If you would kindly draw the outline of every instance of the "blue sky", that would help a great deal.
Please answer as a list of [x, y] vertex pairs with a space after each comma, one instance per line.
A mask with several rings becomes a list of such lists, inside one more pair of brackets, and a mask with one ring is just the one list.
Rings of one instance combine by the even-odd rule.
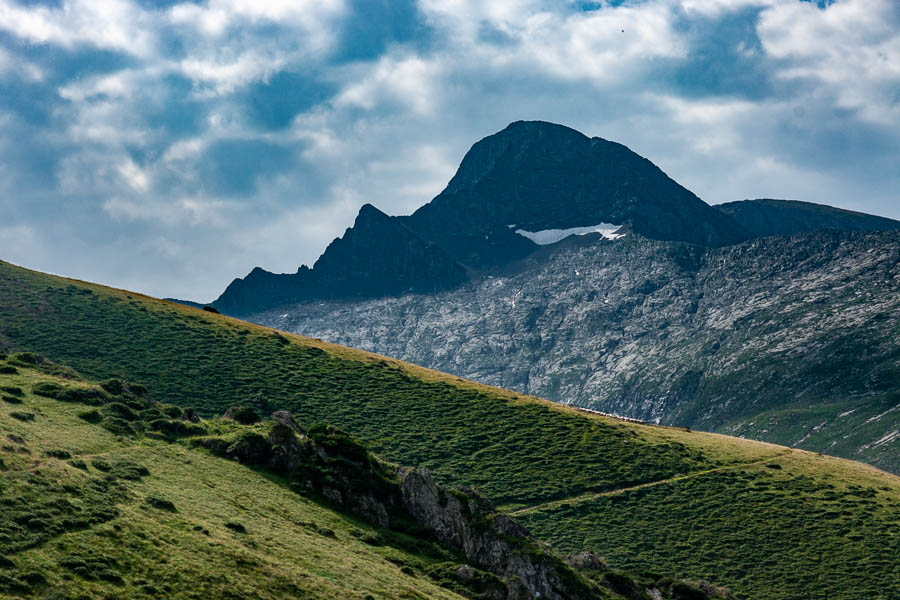
[[359, 207], [369, 201], [390, 214], [407, 214], [441, 191], [471, 143], [519, 119], [547, 119], [630, 146], [710, 203], [757, 197], [801, 198], [900, 219], [900, 4], [894, 0], [844, 0], [812, 3], [795, 0], [656, 0], [613, 2], [430, 0], [210, 0], [203, 2], [135, 0], [0, 0], [0, 258], [26, 266], [162, 296], [209, 300], [255, 265], [284, 273], [313, 262], [328, 242], [350, 225]]

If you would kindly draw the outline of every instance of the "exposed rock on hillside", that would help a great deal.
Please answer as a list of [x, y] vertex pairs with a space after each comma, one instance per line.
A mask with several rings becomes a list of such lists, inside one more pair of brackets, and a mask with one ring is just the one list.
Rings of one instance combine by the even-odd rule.
[[510, 231], [509, 224], [529, 231], [588, 226], [600, 223], [615, 223], [652, 239], [685, 241], [710, 246], [728, 245], [747, 239], [750, 235], [730, 218], [712, 208], [669, 177], [649, 161], [620, 144], [599, 138], [589, 138], [569, 127], [538, 121], [519, 121], [475, 144], [464, 158], [456, 174], [442, 193], [404, 221], [419, 234], [438, 243], [462, 263], [476, 267], [503, 264], [531, 253], [535, 248]]
[[458, 290], [431, 296], [411, 296], [354, 303], [307, 304], [251, 317], [260, 323], [380, 353], [488, 383], [560, 401], [646, 420], [723, 431], [868, 461], [889, 470], [900, 471], [900, 436], [890, 434], [900, 429], [900, 232], [858, 233], [823, 231], [788, 237], [768, 237], [716, 250], [631, 236], [611, 242], [595, 236], [572, 238], [547, 248], [511, 275], [485, 279]]
[[604, 598], [601, 590], [569, 567], [546, 546], [537, 541], [525, 528], [492, 507], [488, 501], [471, 490], [447, 489], [436, 484], [427, 471], [387, 465], [372, 457], [363, 446], [342, 432], [327, 426], [315, 426], [305, 433], [287, 411], [278, 411], [267, 433], [249, 429], [233, 440], [212, 437], [196, 439], [195, 443], [249, 465], [262, 466], [286, 478], [299, 488], [313, 490], [336, 505], [382, 527], [402, 530], [421, 529], [443, 545], [460, 554], [472, 565], [498, 576], [504, 585], [491, 595], [498, 600], [523, 600], [539, 598], [553, 600]]

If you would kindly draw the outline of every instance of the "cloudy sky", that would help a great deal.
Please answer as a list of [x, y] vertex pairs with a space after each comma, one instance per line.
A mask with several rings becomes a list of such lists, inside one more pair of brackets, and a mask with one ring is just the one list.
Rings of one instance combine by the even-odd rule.
[[390, 214], [407, 214], [441, 191], [471, 143], [519, 119], [546, 119], [628, 145], [711, 204], [759, 196], [808, 200], [900, 218], [900, 4], [895, 0], [843, 0], [813, 3], [794, 0], [660, 0], [604, 2], [481, 0], [210, 0], [189, 3], [158, 0], [0, 0], [0, 258], [25, 266], [163, 296], [208, 300], [256, 265], [282, 273], [313, 262], [328, 242], [351, 224], [359, 206], [369, 201]]

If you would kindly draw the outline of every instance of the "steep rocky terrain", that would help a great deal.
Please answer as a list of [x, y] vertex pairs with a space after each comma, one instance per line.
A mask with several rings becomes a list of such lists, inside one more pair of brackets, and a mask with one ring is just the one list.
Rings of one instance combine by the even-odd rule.
[[611, 242], [596, 235], [572, 237], [546, 249], [506, 276], [489, 277], [452, 292], [356, 302], [308, 303], [252, 316], [252, 320], [275, 327], [377, 352], [488, 383], [563, 402], [655, 422], [670, 423], [761, 439], [863, 460], [897, 473], [900, 465], [900, 232], [864, 233], [821, 231], [786, 237], [767, 237], [719, 249], [649, 240], [633, 234]]
[[813, 203], [789, 200], [765, 199], [759, 199], [725, 203], [714, 207], [732, 218], [747, 230], [758, 236], [788, 235], [821, 229], [834, 229], [848, 231], [876, 231], [900, 229], [900, 221], [877, 216]]
[[361, 298], [394, 295], [410, 292], [434, 292], [457, 287], [468, 279], [465, 269], [437, 245], [423, 240], [396, 219], [367, 204], [362, 207], [353, 227], [346, 230], [344, 236], [333, 241], [311, 269], [302, 266], [296, 274], [273, 274], [257, 267], [244, 279], [236, 279], [215, 304], [216, 308], [230, 314], [244, 314], [259, 304], [274, 305], [312, 298]]
[[652, 239], [685, 241], [706, 246], [721, 246], [745, 240], [752, 235], [723, 212], [711, 207], [664, 174], [657, 166], [620, 144], [597, 138], [589, 138], [568, 127], [539, 121], [517, 122], [473, 145], [444, 191], [409, 217], [389, 217], [368, 204], [362, 208], [353, 227], [331, 243], [311, 270], [303, 265], [295, 274], [273, 274], [258, 267], [245, 277], [234, 280], [212, 306], [228, 314], [240, 316], [292, 302], [326, 299], [359, 299], [457, 288], [472, 274], [492, 272], [539, 251], [539, 245], [518, 231], [535, 232], [551, 229], [584, 228], [604, 224], [641, 234]]
[[404, 220], [424, 237], [435, 240], [462, 263], [473, 266], [498, 265], [529, 254], [536, 248], [523, 243], [510, 229], [531, 231], [589, 226], [601, 223], [617, 224], [652, 239], [685, 241], [707, 246], [722, 246], [748, 239], [750, 235], [730, 218], [710, 207], [691, 192], [674, 181], [649, 161], [620, 144], [596, 137], [590, 138], [568, 127], [549, 123], [520, 121], [476, 143], [464, 157], [457, 172], [442, 193]]

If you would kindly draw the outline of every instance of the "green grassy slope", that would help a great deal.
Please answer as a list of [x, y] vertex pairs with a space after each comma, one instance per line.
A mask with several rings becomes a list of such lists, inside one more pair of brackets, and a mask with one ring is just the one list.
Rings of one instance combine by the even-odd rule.
[[[293, 492], [279, 482], [239, 464], [183, 446], [146, 438], [119, 437], [78, 417], [87, 407], [32, 395], [33, 384], [54, 378], [19, 367], [17, 375], [0, 374], [0, 386], [24, 390], [15, 403], [0, 401], [0, 597], [22, 597], [31, 592], [47, 598], [275, 598], [294, 597], [328, 600], [336, 598], [373, 598], [388, 599], [461, 598], [418, 573], [409, 575], [401, 570], [405, 564], [420, 564], [429, 559], [396, 547], [368, 545], [361, 540], [378, 532], [366, 523], [335, 512]], [[174, 509], [167, 508], [154, 499], [172, 501]], [[21, 420], [12, 415], [34, 415], [33, 420]], [[246, 532], [235, 531], [235, 523], [244, 526]]]
[[364, 439], [374, 451], [401, 464], [413, 464], [432, 469], [437, 475], [474, 488], [500, 503], [525, 503], [650, 481], [701, 468], [708, 461], [698, 450], [677, 442], [648, 443], [630, 429], [609, 421], [589, 420], [548, 403], [518, 402], [515, 395], [372, 355], [295, 336], [282, 336], [269, 329], [187, 307], [114, 290], [41, 275], [0, 263], [0, 343], [35, 351], [97, 379], [115, 377], [147, 384], [157, 400], [194, 406], [204, 415], [220, 414], [236, 400], [258, 407], [264, 415], [277, 408], [289, 409], [303, 422], [327, 421]]
[[[412, 476], [414, 487], [424, 473], [384, 463], [347, 435], [325, 424], [307, 427], [301, 437], [294, 434], [303, 426], [288, 418], [262, 420], [246, 407], [233, 410], [232, 417], [199, 420], [174, 405], [157, 403], [142, 389], [115, 380], [95, 384], [32, 354], [0, 358], [0, 510], [0, 597], [83, 598], [339, 598], [386, 599], [465, 598], [480, 600], [506, 597], [507, 583], [520, 592], [518, 576], [502, 577], [507, 561], [524, 562], [548, 575], [552, 589], [563, 598], [623, 600], [735, 600], [727, 590], [656, 575], [630, 575], [609, 568], [594, 556], [582, 561], [581, 573], [522, 531], [489, 525], [499, 514], [466, 490], [441, 488], [449, 507], [451, 495], [468, 508], [457, 514], [451, 508], [436, 521], [423, 520], [396, 502]], [[443, 544], [427, 531], [437, 523], [454, 523], [473, 545], [491, 542], [492, 552], [466, 555], [463, 546]], [[500, 544], [509, 550], [499, 563], [490, 558]], [[382, 506], [375, 528], [370, 507]], [[459, 576], [463, 564], [470, 575]], [[331, 489], [331, 501], [322, 494]]]
[[[817, 583], [811, 597], [858, 598], [863, 588], [871, 599], [898, 597], [900, 589], [893, 577], [900, 554], [900, 526], [894, 518], [900, 498], [899, 479], [869, 467], [766, 444], [669, 428], [638, 426], [587, 415], [566, 408], [368, 354], [266, 329], [217, 315], [108, 288], [47, 276], [0, 262], [0, 344], [41, 353], [95, 378], [119, 377], [146, 384], [157, 399], [195, 407], [207, 414], [219, 413], [237, 400], [263, 409], [288, 408], [304, 422], [328, 421], [358, 436], [386, 459], [431, 468], [440, 479], [473, 487], [522, 516], [538, 535], [568, 550], [595, 550], [628, 565], [643, 564], [667, 575], [707, 579], [730, 587], [748, 598], [805, 598], [811, 580]], [[670, 482], [606, 496], [597, 495], [671, 479]], [[830, 519], [837, 498], [840, 520]], [[781, 469], [764, 466], [775, 460]], [[816, 534], [815, 544], [803, 535]]]
[[516, 513], [516, 517], [531, 530], [564, 551], [585, 547], [602, 547], [608, 560], [625, 568], [669, 572], [674, 564], [684, 565], [685, 573], [712, 572], [751, 598], [900, 598], [900, 582], [897, 577], [900, 565], [900, 489], [897, 481], [866, 468], [855, 468], [830, 457], [796, 451], [756, 464], [719, 470], [646, 487], [537, 507]]

